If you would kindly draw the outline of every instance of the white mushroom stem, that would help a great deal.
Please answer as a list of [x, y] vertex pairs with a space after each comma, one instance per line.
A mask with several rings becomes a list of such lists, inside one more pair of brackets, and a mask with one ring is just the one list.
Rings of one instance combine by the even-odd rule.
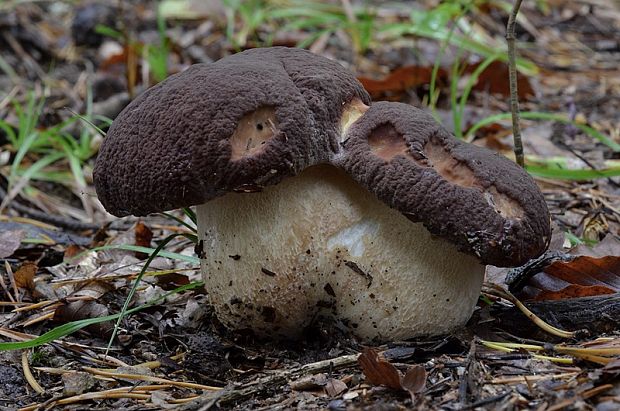
[[475, 258], [458, 252], [452, 244], [433, 236], [420, 224], [415, 224], [377, 199], [340, 170], [330, 166], [316, 166], [259, 193], [238, 194], [231, 193], [197, 207], [199, 237], [205, 246], [202, 270], [210, 300], [220, 320], [232, 329], [251, 329], [259, 335], [296, 338], [320, 314], [334, 317], [364, 340], [391, 340], [446, 333], [465, 324], [474, 309], [484, 276], [484, 267]]

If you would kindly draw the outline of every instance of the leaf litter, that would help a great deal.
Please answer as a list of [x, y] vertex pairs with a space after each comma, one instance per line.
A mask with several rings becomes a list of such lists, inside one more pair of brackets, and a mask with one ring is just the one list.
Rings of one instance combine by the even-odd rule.
[[[574, 181], [538, 178], [559, 231], [550, 254], [510, 274], [489, 268], [487, 280], [503, 287], [501, 293], [488, 286], [468, 327], [450, 336], [364, 347], [330, 323], [318, 322], [299, 343], [257, 341], [250, 335], [228, 333], [218, 322], [207, 302], [207, 289], [195, 288], [173, 292], [201, 281], [192, 243], [180, 238], [168, 244], [166, 256], [155, 257], [129, 306], [145, 307], [122, 320], [120, 331], [109, 352], [105, 346], [116, 318], [89, 326], [47, 345], [26, 350], [0, 352], [0, 405], [21, 408], [86, 406], [92, 409], [182, 409], [376, 409], [617, 409], [620, 405], [620, 299], [618, 295], [618, 236], [620, 232], [620, 193], [614, 178]], [[0, 292], [0, 335], [4, 342], [27, 341], [65, 323], [118, 313], [147, 256], [166, 235], [187, 229], [160, 217], [114, 220], [101, 209], [89, 186], [83, 187], [62, 171], [68, 166], [61, 163], [45, 169], [45, 178], [32, 180], [9, 204], [0, 220]], [[74, 10], [62, 1], [51, 5], [21, 4], [0, 15], [1, 67], [0, 82], [10, 99], [0, 95], [0, 118], [16, 131], [20, 121], [11, 99], [24, 104], [29, 87], [40, 90], [45, 79], [59, 83], [48, 89], [36, 126], [43, 130], [70, 118], [71, 111], [86, 113], [89, 94], [94, 124], [106, 128], [101, 116], [114, 117], [134, 95], [157, 81], [146, 54], [157, 35], [154, 8], [148, 5], [122, 10], [102, 2], [85, 3]], [[576, 126], [586, 126], [620, 141], [618, 61], [614, 51], [620, 43], [610, 27], [618, 27], [620, 16], [614, 6], [586, 1], [573, 4], [547, 3], [548, 11], [526, 6], [522, 12], [519, 39], [536, 47], [520, 47], [520, 52], [540, 67], [540, 76], [521, 76], [519, 86], [524, 110], [566, 113], [569, 123], [524, 118], [526, 149], [541, 166], [602, 170], [617, 166], [618, 153]], [[492, 62], [474, 83], [460, 125], [453, 122], [449, 94], [453, 80], [460, 90], [482, 61], [476, 54], [464, 54], [451, 44], [438, 59], [438, 42], [409, 37], [373, 43], [365, 54], [356, 55], [349, 31], [338, 30], [311, 43], [309, 47], [352, 68], [374, 96], [419, 105], [426, 100], [434, 64], [438, 60], [436, 112], [448, 128], [466, 130], [491, 114], [507, 111], [504, 63]], [[181, 12], [165, 1], [170, 23], [166, 32], [171, 44], [167, 64], [168, 73], [179, 72], [192, 63], [209, 62], [231, 52], [245, 39], [245, 48], [259, 43], [265, 33], [278, 32], [273, 44], [293, 45], [308, 33], [285, 30], [265, 19], [254, 33], [226, 37], [226, 11], [212, 21], [203, 13], [193, 21], [171, 20]], [[465, 18], [472, 36], [503, 38], [503, 10], [489, 3]], [[467, 136], [476, 143], [512, 156], [510, 122], [498, 119]], [[10, 181], [10, 160], [15, 157], [3, 128], [0, 134], [0, 188]], [[516, 307], [515, 301], [523, 301], [533, 314], [551, 327], [577, 332], [570, 340], [549, 334]], [[403, 24], [409, 19], [409, 11], [377, 5], [377, 23]], [[91, 183], [92, 157], [82, 163], [86, 183]], [[597, 243], [594, 247], [564, 247], [575, 240]], [[453, 79], [452, 63], [461, 63], [462, 78]], [[34, 165], [38, 155], [29, 153], [24, 164]], [[243, 15], [237, 14], [232, 23], [243, 26]], [[77, 137], [80, 128], [71, 126], [67, 129]], [[100, 136], [87, 143], [95, 148]]]

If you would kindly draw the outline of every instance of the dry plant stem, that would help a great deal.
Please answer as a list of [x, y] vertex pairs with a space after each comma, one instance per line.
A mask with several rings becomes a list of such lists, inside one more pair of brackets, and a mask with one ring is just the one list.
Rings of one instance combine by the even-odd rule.
[[13, 271], [9, 263], [5, 259], [5, 270], [9, 279], [12, 289], [14, 293], [15, 300], [13, 300], [18, 302], [21, 301], [17, 285], [15, 280]]
[[511, 377], [505, 377], [495, 378], [487, 383], [496, 385], [515, 384], [521, 384], [525, 383], [529, 380], [531, 382], [538, 381], [542, 381], [552, 379], [558, 380], [563, 379], [570, 379], [575, 377], [580, 373], [576, 372], [571, 372], [567, 373], [556, 374], [542, 375], [534, 375]]
[[[501, 343], [492, 342], [490, 341], [480, 340], [481, 344], [489, 348], [508, 353], [514, 352], [518, 349], [537, 351], [542, 351], [543, 347], [530, 346], [521, 344]], [[533, 358], [550, 361], [555, 363], [564, 364], [573, 364], [573, 360], [569, 358], [562, 358], [543, 355], [537, 354], [531, 354]]]
[[180, 382], [152, 376], [146, 375], [131, 374], [105, 371], [89, 367], [84, 367], [83, 370], [92, 374], [117, 379], [123, 379], [144, 381], [170, 385], [193, 389], [212, 391], [220, 391], [222, 388], [187, 382]]
[[488, 292], [493, 295], [498, 296], [507, 300], [514, 304], [518, 309], [538, 326], [545, 331], [551, 334], [564, 338], [574, 338], [577, 333], [562, 330], [547, 323], [528, 309], [528, 308], [509, 292], [495, 284], [485, 282], [484, 284], [485, 292]]
[[30, 367], [28, 361], [28, 351], [24, 350], [21, 357], [23, 371], [26, 380], [33, 390], [39, 394], [45, 393], [45, 391], [37, 381], [31, 372]]
[[54, 406], [71, 404], [73, 403], [90, 400], [107, 399], [126, 398], [142, 400], [146, 400], [150, 399], [150, 394], [145, 394], [145, 392], [155, 391], [168, 388], [166, 385], [150, 385], [148, 386], [125, 387], [97, 392], [86, 393], [78, 395], [57, 400], [53, 400], [49, 401], [44, 404], [33, 404], [19, 409], [18, 411], [33, 411], [39, 409], [45, 405], [50, 405]]
[[50, 311], [43, 314], [41, 315], [30, 319], [22, 323], [21, 325], [25, 327], [30, 326], [37, 323], [50, 319], [54, 318], [55, 311]]
[[[0, 285], [5, 293], [11, 301], [13, 303], [17, 303], [10, 292], [5, 282], [4, 281], [4, 276], [0, 275]], [[5, 261], [5, 269], [8, 273], [9, 268], [10, 270], [10, 264], [9, 266], [8, 261]]]
[[[29, 311], [37, 309], [44, 307], [48, 308], [48, 306], [54, 301], [50, 300], [46, 300], [36, 303], [23, 303], [28, 305], [22, 306], [14, 309], [12, 312], [16, 312]], [[53, 307], [56, 308], [56, 305]]]
[[524, 168], [524, 154], [521, 136], [520, 119], [517, 84], [516, 60], [515, 53], [515, 31], [516, 19], [522, 0], [516, 0], [509, 18], [507, 26], [506, 37], [508, 49], [510, 98], [511, 106], [514, 146], [514, 150], [517, 164]]
[[25, 217], [12, 216], [0, 215], [0, 221], [20, 223], [25, 224], [29, 224], [39, 228], [51, 230], [55, 230], [57, 227], [53, 225], [42, 222], [41, 221]]

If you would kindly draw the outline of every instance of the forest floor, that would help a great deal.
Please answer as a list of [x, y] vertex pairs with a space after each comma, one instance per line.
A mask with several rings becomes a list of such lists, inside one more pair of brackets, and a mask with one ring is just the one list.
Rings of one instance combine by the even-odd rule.
[[[269, 342], [224, 330], [208, 303], [208, 287], [202, 284], [194, 244], [183, 236], [170, 242], [150, 264], [129, 306], [140, 308], [120, 321], [120, 330], [107, 351], [115, 320], [83, 322], [119, 313], [149, 253], [170, 234], [192, 232], [177, 222], [192, 223], [183, 213], [117, 219], [104, 211], [92, 187], [92, 170], [103, 131], [128, 102], [152, 84], [195, 63], [208, 63], [243, 49], [268, 45], [301, 46], [337, 61], [354, 72], [375, 100], [399, 101], [432, 110], [446, 128], [465, 139], [513, 158], [505, 42], [507, 9], [492, 1], [463, 6], [456, 2], [259, 1], [235, 2], [180, 0], [158, 2], [142, 0], [131, 2], [8, 1], [0, 4], [0, 260], [0, 409], [331, 409], [466, 409], [620, 410], [620, 158], [620, 4], [599, 0], [525, 2], [519, 15], [517, 35], [520, 75], [518, 82], [527, 170], [536, 178], [551, 211], [554, 234], [547, 254], [517, 269], [487, 268], [487, 282], [468, 327], [453, 335], [367, 347], [328, 321], [316, 323], [301, 342]], [[539, 326], [519, 309], [520, 301], [550, 325], [571, 333]]]

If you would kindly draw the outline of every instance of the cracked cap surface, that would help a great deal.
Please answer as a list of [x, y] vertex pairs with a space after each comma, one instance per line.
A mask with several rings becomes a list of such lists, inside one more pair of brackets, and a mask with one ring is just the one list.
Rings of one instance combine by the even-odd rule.
[[458, 140], [437, 123], [430, 114], [407, 104], [380, 102], [373, 104], [359, 120], [354, 123], [343, 138], [344, 155], [339, 158], [337, 165], [389, 206], [398, 210], [414, 222], [422, 222], [429, 231], [456, 244], [460, 250], [478, 256], [484, 263], [502, 266], [517, 266], [545, 251], [550, 237], [550, 223], [548, 209], [541, 193], [533, 179], [520, 167], [499, 153]]
[[141, 215], [199, 204], [231, 191], [255, 191], [300, 172], [308, 166], [327, 161], [338, 148], [339, 123], [344, 105], [356, 98], [369, 105], [370, 97], [353, 75], [337, 63], [304, 50], [275, 47], [249, 50], [210, 64], [195, 65], [149, 89], [129, 104], [119, 115], [110, 128], [99, 153], [94, 172], [95, 185], [99, 199], [108, 211], [118, 216]]

